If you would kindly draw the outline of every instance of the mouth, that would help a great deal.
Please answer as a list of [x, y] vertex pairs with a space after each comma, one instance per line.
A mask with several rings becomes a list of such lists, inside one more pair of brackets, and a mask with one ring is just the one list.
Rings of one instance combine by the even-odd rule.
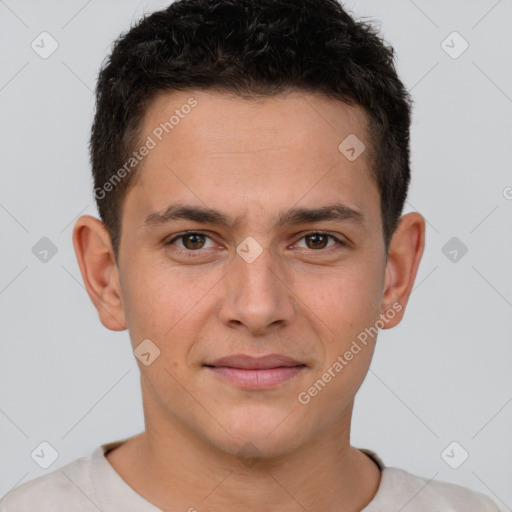
[[259, 357], [255, 357], [243, 354], [236, 354], [231, 356], [225, 357], [204, 365], [209, 371], [219, 377], [245, 389], [268, 389], [276, 386], [295, 377], [306, 369], [307, 365], [286, 356], [278, 354], [271, 354]]

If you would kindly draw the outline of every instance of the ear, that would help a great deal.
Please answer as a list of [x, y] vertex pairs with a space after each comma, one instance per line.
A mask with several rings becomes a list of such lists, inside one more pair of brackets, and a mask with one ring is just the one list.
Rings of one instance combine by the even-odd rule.
[[124, 313], [118, 272], [110, 237], [103, 223], [99, 219], [86, 215], [80, 217], [75, 224], [73, 232], [73, 244], [82, 276], [87, 292], [97, 310], [101, 323], [110, 330], [119, 331], [126, 329], [126, 322]]
[[396, 313], [393, 317], [388, 319], [383, 328], [390, 328], [395, 326], [402, 320], [409, 297], [412, 290], [425, 245], [425, 220], [418, 212], [411, 212], [401, 217], [400, 222], [393, 236], [389, 247], [385, 281], [381, 306], [381, 313], [392, 310]]

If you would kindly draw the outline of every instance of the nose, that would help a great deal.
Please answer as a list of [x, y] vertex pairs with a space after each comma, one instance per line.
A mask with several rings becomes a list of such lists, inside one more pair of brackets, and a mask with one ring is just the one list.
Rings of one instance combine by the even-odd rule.
[[282, 329], [285, 326], [290, 325], [296, 313], [293, 292], [287, 284], [291, 280], [287, 276], [287, 269], [277, 261], [277, 257], [268, 249], [264, 249], [260, 255], [253, 261], [249, 263], [237, 254], [232, 263], [233, 267], [224, 281], [224, 288], [219, 309], [220, 320], [230, 328], [245, 328], [252, 335], [259, 335]]

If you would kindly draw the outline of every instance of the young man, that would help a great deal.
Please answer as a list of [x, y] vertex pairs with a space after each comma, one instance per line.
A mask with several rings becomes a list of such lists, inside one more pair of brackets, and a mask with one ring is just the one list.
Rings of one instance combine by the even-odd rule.
[[424, 247], [425, 220], [416, 212], [401, 216], [410, 178], [409, 157], [410, 100], [393, 67], [393, 52], [368, 25], [354, 21], [334, 0], [181, 0], [141, 21], [119, 40], [99, 76], [96, 114], [90, 144], [96, 196], [101, 220], [85, 215], [76, 222], [73, 240], [84, 282], [102, 323], [111, 330], [128, 330], [140, 368], [146, 430], [137, 436], [101, 446], [94, 453], [15, 489], [2, 501], [2, 512], [49, 511], [321, 511], [497, 511], [489, 498], [456, 485], [427, 480], [384, 465], [375, 453], [350, 446], [350, 425], [354, 399], [370, 366], [378, 329], [394, 327], [402, 320]]

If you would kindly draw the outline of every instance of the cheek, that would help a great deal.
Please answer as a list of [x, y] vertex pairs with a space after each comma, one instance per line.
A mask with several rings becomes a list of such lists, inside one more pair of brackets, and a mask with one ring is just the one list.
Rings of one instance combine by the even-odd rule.
[[165, 330], [169, 330], [172, 326], [178, 313], [173, 305], [176, 301], [172, 291], [172, 283], [166, 278], [165, 273], [158, 271], [158, 269], [149, 267], [142, 262], [134, 260], [124, 266], [121, 283], [123, 299], [123, 306], [130, 335], [134, 344], [141, 339], [148, 338], [157, 340]]
[[334, 272], [328, 274], [324, 272], [301, 282], [297, 294], [302, 300], [304, 304], [304, 313], [309, 316], [313, 315], [312, 321], [323, 324], [326, 331], [331, 331], [330, 338], [335, 334], [339, 336], [341, 342], [351, 336], [356, 335], [362, 329], [374, 323], [378, 319], [380, 311], [380, 301], [382, 290], [382, 269], [375, 265], [353, 265], [338, 269]]
[[343, 412], [357, 392], [365, 378], [373, 356], [377, 331], [374, 326], [379, 317], [379, 301], [375, 299], [379, 294], [378, 279], [368, 272], [359, 274], [352, 273], [343, 279], [339, 275], [337, 280], [318, 294], [317, 310], [322, 321], [315, 320], [322, 330], [318, 335], [323, 347], [323, 359], [312, 378], [308, 389], [301, 390], [313, 405], [311, 411], [316, 409], [317, 413], [337, 416]]
[[121, 283], [123, 298], [123, 306], [130, 335], [134, 344], [143, 339], [148, 338], [153, 340], [161, 347], [176, 346], [172, 341], [194, 320], [193, 315], [199, 315], [206, 305], [205, 297], [209, 291], [223, 275], [215, 273], [202, 276], [189, 276], [186, 268], [172, 269], [167, 262], [153, 263], [133, 260], [124, 270], [125, 278]]

